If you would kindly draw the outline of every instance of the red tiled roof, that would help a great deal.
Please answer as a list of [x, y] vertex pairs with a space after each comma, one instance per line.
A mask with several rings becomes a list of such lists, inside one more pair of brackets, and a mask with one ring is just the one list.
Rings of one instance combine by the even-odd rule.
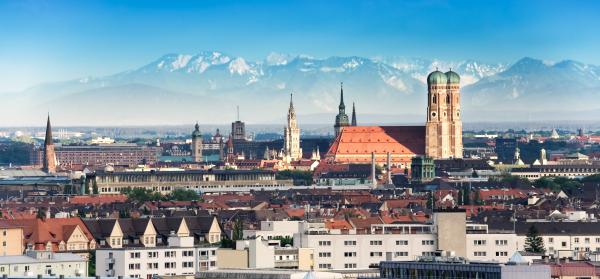
[[305, 212], [304, 208], [296, 208], [294, 209], [286, 209], [285, 211], [289, 217], [304, 217]]
[[369, 217], [363, 218], [365, 217], [361, 218], [349, 218], [349, 222], [357, 229], [370, 229], [372, 224], [384, 224], [383, 220], [379, 217]]
[[58, 244], [62, 241], [66, 242], [77, 226], [84, 232], [89, 242], [94, 238], [80, 218], [53, 218], [44, 220], [35, 218], [37, 219], [31, 219], [9, 220], [4, 221], [4, 225], [9, 224], [16, 227], [23, 227], [24, 244], [30, 243], [34, 245], [35, 249], [40, 249], [44, 250], [46, 243], [51, 242], [53, 251], [58, 251]]
[[554, 264], [550, 265], [551, 269], [551, 275], [553, 278], [558, 277], [568, 277], [566, 276], [573, 277], [585, 276], [593, 278], [598, 275], [596, 269], [591, 263], [585, 263], [568, 263]]
[[112, 195], [107, 195], [85, 196], [74, 196], [69, 199], [69, 203], [72, 204], [79, 204], [77, 205], [86, 204], [108, 204], [118, 202], [126, 202], [127, 200], [127, 196], [122, 194], [116, 194]]
[[[479, 190], [479, 195], [482, 200], [497, 199], [497, 197], [506, 197], [507, 199], [514, 198], [526, 198], [527, 194], [524, 192], [520, 190], [516, 189], [487, 189], [483, 190]], [[500, 199], [504, 199], [506, 198], [502, 198]]]
[[406, 162], [406, 160], [398, 156], [406, 156], [411, 157], [417, 155], [421, 155], [425, 153], [425, 126], [351, 126], [349, 127], [344, 127], [327, 152], [327, 157], [332, 158], [337, 162], [370, 162], [371, 158], [370, 156], [373, 152], [377, 155], [376, 160], [379, 162], [386, 162], [386, 157], [380, 155], [385, 155], [389, 152], [392, 156], [392, 162]]
[[348, 221], [344, 220], [327, 220], [329, 221], [325, 221], [325, 227], [328, 229], [333, 229], [348, 230], [353, 228], [351, 224]]

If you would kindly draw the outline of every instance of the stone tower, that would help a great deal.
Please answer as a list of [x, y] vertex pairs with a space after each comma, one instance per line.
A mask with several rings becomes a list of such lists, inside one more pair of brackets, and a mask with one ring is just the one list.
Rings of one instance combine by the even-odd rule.
[[300, 148], [300, 131], [298, 127], [297, 122], [295, 111], [293, 104], [293, 95], [291, 95], [290, 104], [288, 111], [287, 120], [287, 125], [284, 129], [284, 149], [283, 151], [285, 160], [289, 162], [295, 160], [301, 159], [302, 155], [302, 151]]
[[50, 120], [50, 116], [48, 114], [47, 123], [45, 137], [44, 145], [43, 162], [43, 171], [50, 173], [56, 173], [57, 161], [52, 137], [52, 133]]
[[341, 86], [340, 98], [339, 111], [336, 117], [334, 128], [335, 132], [335, 138], [339, 135], [342, 128], [350, 125], [349, 121], [348, 116], [345, 112], [345, 108], [343, 92], [343, 83], [341, 83], [340, 88]]
[[458, 74], [452, 71], [445, 73], [436, 70], [427, 76], [428, 94], [427, 121], [426, 126], [426, 138], [425, 151], [426, 155], [434, 159], [445, 158], [462, 158], [463, 154], [462, 135], [462, 126], [460, 104], [460, 78]]
[[192, 161], [195, 162], [202, 162], [203, 160], [203, 141], [201, 132], [199, 130], [199, 126], [196, 122], [195, 129], [192, 134], [192, 142], [191, 146], [192, 156]]

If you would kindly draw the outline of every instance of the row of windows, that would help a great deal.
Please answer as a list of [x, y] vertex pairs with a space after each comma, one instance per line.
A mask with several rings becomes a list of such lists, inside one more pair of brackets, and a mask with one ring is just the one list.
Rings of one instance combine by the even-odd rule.
[[[165, 251], [164, 253], [164, 257], [168, 258], [172, 258], [176, 257], [177, 253], [177, 251]], [[190, 257], [194, 256], [194, 251], [192, 250], [186, 250], [182, 251], [182, 256], [185, 257]], [[128, 256], [132, 259], [139, 259], [141, 256], [140, 252], [130, 252]], [[158, 252], [156, 251], [150, 251], [152, 252], [147, 252], [147, 257], [150, 258], [158, 258]], [[199, 251], [199, 255], [204, 256], [208, 255], [207, 251]], [[215, 250], [211, 250], [211, 255], [216, 255], [216, 251]]]

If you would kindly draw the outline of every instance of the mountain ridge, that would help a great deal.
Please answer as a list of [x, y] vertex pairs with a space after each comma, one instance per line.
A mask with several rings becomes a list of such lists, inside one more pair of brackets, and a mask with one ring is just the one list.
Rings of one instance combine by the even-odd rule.
[[[592, 101], [600, 96], [600, 67], [567, 59], [552, 64], [526, 56], [510, 65], [499, 63], [484, 63], [476, 60], [444, 61], [433, 59], [392, 57], [388, 58], [368, 58], [357, 56], [334, 56], [323, 58], [273, 53], [261, 60], [254, 61], [216, 51], [204, 51], [194, 54], [166, 54], [138, 68], [100, 77], [87, 77], [59, 82], [40, 84], [23, 91], [6, 95], [7, 102], [0, 104], [0, 116], [11, 124], [31, 124], [39, 122], [38, 114], [50, 111], [61, 121], [74, 121], [68, 112], [75, 108], [84, 107], [96, 102], [105, 106], [105, 110], [90, 110], [85, 120], [102, 119], [110, 123], [136, 124], [180, 122], [218, 118], [227, 123], [226, 114], [239, 104], [248, 112], [246, 119], [252, 122], [269, 122], [279, 114], [284, 115], [289, 93], [294, 92], [296, 108], [306, 115], [330, 114], [332, 119], [337, 112], [340, 82], [344, 82], [346, 103], [356, 102], [359, 114], [424, 115], [426, 107], [426, 76], [431, 70], [449, 68], [461, 74], [462, 92], [462, 103], [465, 119], [475, 121], [489, 117], [486, 111], [513, 111], [515, 115], [523, 115], [522, 111], [549, 111], [548, 119], [553, 118], [552, 111], [570, 112], [600, 109], [600, 103]], [[131, 107], [148, 106], [150, 111], [161, 111], [160, 116], [149, 115], [144, 120], [137, 115], [144, 111], [112, 105], [101, 99], [108, 98], [114, 103], [127, 102]], [[94, 98], [84, 98], [81, 94], [93, 94]], [[145, 98], [161, 98], [156, 102], [150, 102]], [[115, 111], [118, 107], [126, 112]]]

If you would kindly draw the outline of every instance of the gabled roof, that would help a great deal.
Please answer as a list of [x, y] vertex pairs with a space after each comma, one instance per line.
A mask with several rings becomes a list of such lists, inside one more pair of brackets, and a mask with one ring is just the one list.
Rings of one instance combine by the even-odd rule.
[[36, 249], [45, 249], [44, 247], [48, 242], [52, 243], [52, 249], [57, 252], [58, 248], [58, 244], [63, 241], [66, 242], [78, 226], [89, 240], [87, 241], [94, 239], [93, 235], [87, 228], [80, 218], [53, 218], [44, 220], [36, 218], [37, 219], [23, 219], [7, 220], [3, 221], [3, 225], [14, 227], [22, 227], [25, 244], [33, 244]]

